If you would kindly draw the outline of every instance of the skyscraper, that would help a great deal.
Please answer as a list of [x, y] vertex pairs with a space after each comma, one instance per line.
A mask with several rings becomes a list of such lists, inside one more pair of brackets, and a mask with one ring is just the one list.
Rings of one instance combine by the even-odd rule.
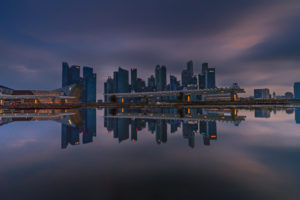
[[130, 92], [129, 89], [129, 74], [127, 70], [123, 69], [120, 66], [117, 74], [118, 76], [118, 81], [117, 86], [118, 90], [116, 90], [120, 93], [126, 93]]
[[208, 63], [202, 63], [202, 74], [204, 74], [208, 72]]
[[69, 66], [67, 62], [63, 62], [62, 65], [62, 87], [68, 86], [70, 82], [70, 79], [69, 81], [70, 77]]
[[177, 90], [180, 84], [179, 85], [179, 80], [178, 82], [176, 77], [171, 75], [170, 78], [170, 90], [173, 91]]
[[300, 82], [295, 82], [294, 85], [294, 98], [296, 99], [300, 99]]
[[70, 69], [70, 78], [69, 82], [70, 80], [69, 84], [79, 84], [80, 82], [80, 66], [76, 65], [72, 65], [72, 67]]
[[131, 71], [131, 91], [135, 91], [136, 93], [137, 87], [136, 89], [137, 75], [137, 69], [136, 68], [132, 68]]
[[153, 75], [151, 75], [148, 79], [148, 91], [154, 91], [155, 89], [155, 79]]
[[89, 67], [83, 67], [83, 86], [84, 84], [83, 92], [83, 101], [88, 103], [91, 102], [96, 102], [96, 75], [97, 74], [93, 73], [93, 68]]
[[114, 71], [113, 78], [114, 92], [115, 93], [119, 92], [118, 89], [118, 71], [116, 71], [115, 73]]
[[216, 88], [215, 77], [215, 68], [208, 68], [207, 77], [206, 84], [207, 88]]
[[[104, 92], [105, 94], [114, 93], [114, 82], [112, 78], [110, 77], [109, 76], [107, 80], [104, 84]], [[108, 98], [109, 97], [105, 96], [105, 102], [108, 102]]]
[[254, 98], [257, 99], [269, 99], [271, 97], [270, 92], [268, 88], [263, 88], [265, 89], [254, 89]]
[[198, 80], [199, 84], [198, 82], [199, 88], [200, 89], [205, 89], [206, 87], [206, 78], [205, 74], [202, 73], [198, 75]]
[[164, 91], [166, 88], [166, 67], [164, 66], [157, 65], [155, 70], [155, 74], [156, 90], [159, 91]]
[[194, 84], [192, 83], [193, 81], [193, 63], [194, 62], [191, 61], [187, 62], [187, 69], [183, 70], [181, 74], [182, 85], [183, 87], [187, 87], [190, 84]]

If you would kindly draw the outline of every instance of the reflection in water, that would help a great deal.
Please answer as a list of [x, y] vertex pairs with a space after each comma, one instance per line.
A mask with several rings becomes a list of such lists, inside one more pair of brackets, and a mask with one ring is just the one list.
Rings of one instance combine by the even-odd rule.
[[75, 145], [81, 144], [80, 143], [80, 132], [82, 135], [82, 143], [84, 144], [93, 142], [93, 137], [97, 136], [96, 135], [96, 110], [94, 109], [83, 109], [78, 111], [79, 112], [75, 115], [71, 115], [67, 117], [63, 117], [65, 118], [63, 119], [67, 121], [67, 123], [63, 123], [61, 129], [61, 145], [62, 149], [67, 148], [68, 144]]
[[[138, 142], [138, 132], [148, 127], [148, 131], [155, 135], [155, 140], [157, 144], [163, 144], [168, 142], [168, 126], [169, 124], [171, 134], [178, 132], [178, 128], [181, 128], [183, 138], [187, 140], [188, 146], [195, 148], [195, 134], [202, 134], [204, 145], [210, 145], [211, 141], [217, 140], [217, 121], [221, 121], [231, 123], [237, 126], [247, 117], [239, 116], [237, 109], [205, 109], [201, 108], [189, 109], [162, 108], [148, 109], [104, 109], [104, 126], [109, 132], [113, 132], [113, 138], [118, 139], [119, 142], [129, 139], [133, 142]], [[0, 110], [0, 126], [17, 121], [56, 121], [61, 123], [61, 148], [64, 149], [69, 145], [79, 145], [81, 137], [82, 144], [91, 143], [96, 135], [96, 128], [97, 124], [96, 113], [96, 109], [65, 110], [63, 109], [46, 109], [44, 110]], [[254, 111], [255, 118], [270, 118], [272, 110], [276, 114], [276, 110], [268, 108], [256, 108]], [[295, 111], [295, 122], [300, 125], [300, 108], [285, 109], [287, 114], [291, 114]]]
[[67, 148], [68, 144], [75, 145], [80, 144], [80, 134], [82, 134], [82, 143], [84, 144], [93, 142], [93, 139], [96, 135], [96, 110], [94, 109], [69, 110], [62, 109], [46, 109], [42, 110], [0, 110], [0, 125], [8, 124], [9, 123], [19, 121], [56, 121], [62, 124], [61, 131], [61, 148]]
[[104, 127], [106, 127], [109, 132], [113, 132], [113, 137], [119, 140], [119, 142], [129, 139], [129, 129], [131, 134], [131, 141], [135, 143], [138, 139], [138, 131], [142, 130], [148, 123], [148, 128], [151, 133], [155, 133], [155, 140], [157, 144], [167, 143], [168, 137], [167, 132], [167, 124], [170, 124], [171, 129], [170, 132], [173, 133], [177, 132], [178, 128], [182, 126], [182, 132], [183, 138], [188, 140], [188, 145], [194, 149], [195, 143], [195, 134], [202, 134], [204, 143], [206, 145], [210, 145], [210, 140], [217, 140], [217, 125], [216, 121], [225, 121], [238, 125], [241, 121], [245, 120], [245, 116], [238, 116], [235, 109], [224, 110], [204, 109], [187, 109], [183, 110], [173, 109], [163, 109], [158, 109], [145, 110], [137, 109], [128, 110], [120, 109], [106, 109], [105, 112]]
[[[61, 124], [49, 122], [33, 123], [14, 123], [0, 127], [1, 135], [0, 146], [1, 150], [0, 183], [1, 187], [0, 192], [1, 199], [147, 199], [200, 199], [234, 199], [299, 199], [299, 165], [300, 143], [299, 126], [294, 120], [298, 123], [300, 114], [299, 109], [293, 109], [283, 110], [275, 114], [272, 109], [268, 108], [267, 112], [260, 108], [258, 112], [242, 110], [219, 109], [162, 109], [108, 110], [50, 110], [0, 111], [0, 121], [2, 125], [17, 121], [28, 121], [51, 120]], [[210, 145], [209, 148], [191, 148], [202, 145], [202, 138], [205, 145]], [[98, 117], [96, 131], [96, 112], [100, 114], [104, 113], [104, 117]], [[264, 113], [269, 113], [271, 118], [263, 119]], [[57, 147], [61, 142], [62, 148], [69, 148], [63, 151]], [[81, 144], [93, 142], [93, 145], [72, 145]], [[295, 117], [289, 114], [295, 112]], [[215, 140], [220, 140], [216, 146]], [[122, 142], [120, 146], [116, 141]], [[111, 134], [106, 134], [107, 129]]]

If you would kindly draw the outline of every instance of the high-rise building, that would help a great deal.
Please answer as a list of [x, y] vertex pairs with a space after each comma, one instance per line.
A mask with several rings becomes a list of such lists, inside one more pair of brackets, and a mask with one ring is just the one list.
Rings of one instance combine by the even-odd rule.
[[75, 87], [80, 86], [82, 92], [80, 92], [80, 96], [79, 100], [82, 102], [96, 102], [96, 75], [97, 74], [93, 73], [93, 68], [89, 67], [84, 67], [83, 70], [83, 77], [80, 77], [80, 66], [76, 65], [72, 65], [70, 69], [69, 66], [67, 62], [63, 62], [62, 65], [62, 86], [64, 89], [67, 85], [68, 86], [76, 84]]
[[65, 87], [69, 85], [70, 83], [70, 74], [69, 70], [70, 72], [69, 66], [67, 62], [63, 62], [62, 65], [62, 87]]
[[178, 89], [180, 85], [179, 80], [178, 82], [176, 77], [171, 75], [170, 78], [170, 90], [173, 91], [178, 90]]
[[153, 75], [151, 75], [148, 79], [148, 91], [154, 91], [155, 89], [155, 79]]
[[263, 88], [265, 89], [254, 89], [254, 98], [257, 99], [270, 99], [271, 95], [270, 96], [270, 92], [268, 88]]
[[70, 80], [69, 84], [79, 84], [80, 82], [80, 66], [76, 65], [72, 65], [72, 67], [70, 69]]
[[202, 63], [202, 73], [204, 74], [208, 72], [208, 63]]
[[136, 89], [137, 74], [137, 69], [136, 68], [132, 68], [131, 71], [131, 91], [135, 91], [136, 93], [137, 87]]
[[206, 80], [206, 84], [207, 88], [216, 88], [215, 73], [215, 68], [208, 68], [207, 76], [205, 77], [207, 77]]
[[166, 67], [164, 66], [157, 65], [155, 70], [155, 74], [156, 90], [159, 91], [164, 91], [166, 88]]
[[[104, 84], [104, 92], [105, 94], [114, 93], [114, 80], [110, 77], [109, 76], [107, 80]], [[105, 96], [105, 102], [108, 102], [108, 98], [109, 97]]]
[[90, 103], [91, 102], [96, 102], [96, 75], [97, 74], [93, 73], [93, 68], [89, 67], [83, 67], [83, 83], [84, 87], [83, 90], [83, 101], [86, 102]]
[[118, 71], [116, 71], [115, 73], [114, 71], [113, 78], [114, 84], [113, 82], [114, 88], [114, 93], [118, 93], [119, 92], [118, 89]]
[[189, 84], [193, 84], [193, 63], [194, 62], [191, 61], [187, 62], [187, 69], [183, 70], [181, 74], [182, 85], [183, 87], [187, 87]]
[[198, 80], [199, 84], [198, 82], [199, 88], [200, 89], [205, 89], [206, 87], [206, 78], [205, 74], [202, 73], [198, 75]]
[[127, 70], [123, 69], [120, 66], [117, 74], [118, 76], [117, 91], [120, 93], [126, 93], [130, 92], [129, 89], [129, 74]]
[[137, 78], [136, 83], [136, 92], [144, 92], [145, 90], [146, 85], [144, 80], [143, 80], [139, 78]]
[[294, 85], [294, 98], [296, 99], [300, 99], [300, 82], [295, 82]]

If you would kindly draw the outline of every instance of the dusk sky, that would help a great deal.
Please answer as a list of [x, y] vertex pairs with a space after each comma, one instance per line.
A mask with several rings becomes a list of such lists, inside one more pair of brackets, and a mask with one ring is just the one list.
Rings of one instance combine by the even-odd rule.
[[232, 82], [238, 82], [241, 87], [246, 89], [248, 95], [253, 95], [253, 88], [263, 88], [267, 87], [279, 94], [292, 90], [293, 83], [300, 80], [300, 0], [294, 0], [259, 0], [216, 0], [212, 1], [164, 0], [87, 0], [83, 1], [75, 0], [12, 0], [0, 2], [0, 84], [15, 89], [55, 89], [61, 87], [61, 63], [66, 60], [70, 65], [93, 66], [97, 74], [97, 85], [98, 97], [103, 91], [103, 83], [119, 66], [129, 69], [135, 66], [138, 70], [138, 76], [144, 79], [154, 73], [155, 64], [163, 64], [167, 66], [168, 82], [170, 74], [176, 75], [180, 80], [180, 74], [189, 59], [194, 61], [194, 71], [199, 74], [202, 62], [208, 62], [212, 67], [216, 67], [216, 76], [217, 86], [230, 86]]

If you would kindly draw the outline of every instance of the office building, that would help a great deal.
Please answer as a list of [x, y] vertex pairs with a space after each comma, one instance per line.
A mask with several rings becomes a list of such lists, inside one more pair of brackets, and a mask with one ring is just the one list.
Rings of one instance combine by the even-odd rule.
[[207, 88], [216, 88], [215, 72], [215, 68], [208, 68], [207, 76], [205, 77], [207, 77], [206, 80], [206, 84]]
[[179, 86], [180, 88], [180, 83], [175, 76], [171, 75], [170, 78], [170, 91], [174, 91], [178, 90]]
[[[109, 76], [107, 80], [104, 84], [104, 92], [105, 94], [114, 93], [114, 80], [110, 77]], [[105, 98], [104, 101], [107, 102], [108, 102], [108, 96], [103, 97]]]
[[270, 92], [268, 88], [263, 88], [265, 89], [254, 89], [254, 98], [257, 99], [270, 99], [271, 97]]
[[188, 62], [187, 63], [187, 69], [183, 70], [181, 74], [182, 85], [183, 87], [187, 87], [188, 85], [192, 84], [193, 72], [193, 63], [194, 62], [190, 61]]
[[89, 103], [94, 102], [96, 102], [96, 75], [97, 74], [93, 73], [93, 68], [89, 67], [83, 67], [83, 102]]
[[72, 65], [70, 68], [67, 62], [63, 62], [62, 65], [62, 86], [64, 90], [68, 93], [69, 87], [70, 86], [74, 88], [74, 84], [77, 89], [76, 88], [76, 93], [80, 93], [79, 88], [81, 91], [80, 97], [79, 101], [88, 103], [91, 102], [96, 102], [96, 88], [97, 82], [96, 75], [97, 74], [93, 73], [93, 68], [89, 67], [83, 67], [83, 76], [81, 79], [80, 74], [80, 66], [76, 65]]
[[64, 87], [70, 84], [70, 77], [69, 66], [67, 62], [63, 62], [62, 65], [62, 87]]
[[129, 89], [129, 74], [127, 70], [123, 69], [120, 66], [117, 74], [117, 92], [122, 93], [126, 93], [130, 92]]
[[137, 89], [136, 83], [137, 81], [137, 69], [136, 68], [132, 68], [131, 71], [131, 91], [135, 91], [136, 93]]
[[202, 74], [206, 74], [208, 71], [208, 63], [202, 63]]
[[166, 67], [164, 66], [157, 65], [155, 69], [155, 76], [156, 90], [159, 91], [164, 91], [166, 88]]
[[206, 87], [206, 78], [205, 74], [202, 73], [198, 75], [198, 81], [199, 89], [205, 89]]
[[294, 85], [294, 98], [296, 99], [300, 99], [300, 82], [295, 82]]
[[71, 66], [70, 71], [70, 80], [69, 84], [79, 84], [80, 82], [80, 66], [76, 65], [72, 65], [74, 66]]
[[148, 87], [147, 91], [151, 92], [149, 91], [155, 91], [155, 79], [153, 75], [151, 75], [148, 79], [148, 85], [147, 89]]

